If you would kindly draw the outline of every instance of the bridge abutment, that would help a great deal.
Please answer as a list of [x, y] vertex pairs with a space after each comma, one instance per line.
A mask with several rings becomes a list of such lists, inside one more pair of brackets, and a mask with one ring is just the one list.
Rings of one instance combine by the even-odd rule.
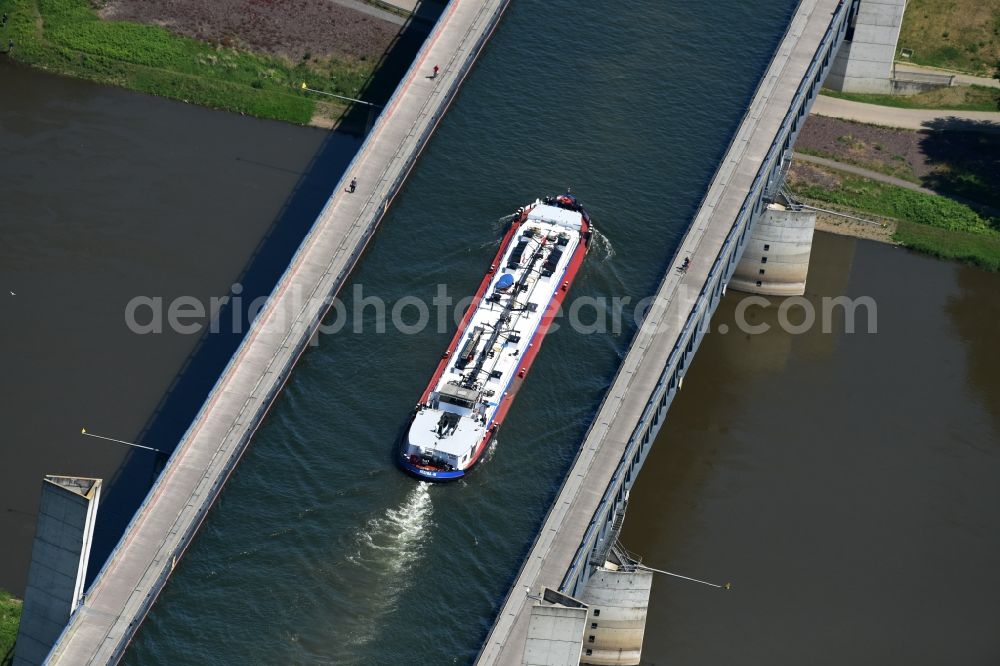
[[581, 664], [599, 666], [635, 666], [641, 663], [641, 654], [653, 573], [641, 570], [621, 570], [602, 567], [591, 576], [582, 596], [582, 600], [588, 607], [588, 623], [586, 629]]
[[907, 0], [855, 0], [844, 42], [838, 52], [826, 84], [830, 89], [845, 92], [890, 94], [893, 90], [893, 63], [905, 6]]
[[60, 635], [66, 622], [82, 600], [95, 520], [102, 487], [102, 479], [47, 475], [42, 482], [42, 490], [22, 615], [14, 652], [13, 666], [36, 666], [44, 663], [50, 650]]

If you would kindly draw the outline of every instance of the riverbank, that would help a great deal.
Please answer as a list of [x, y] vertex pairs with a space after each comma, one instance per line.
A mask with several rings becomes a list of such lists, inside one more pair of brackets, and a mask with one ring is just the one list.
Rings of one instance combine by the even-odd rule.
[[858, 208], [830, 203], [819, 199], [800, 197], [802, 202], [811, 206], [825, 208], [831, 212], [818, 212], [815, 227], [817, 231], [904, 247], [938, 258], [966, 263], [993, 272], [1000, 271], [1000, 240], [973, 233], [947, 230], [913, 222], [874, 215]]
[[[818, 207], [826, 205], [828, 209], [844, 213], [844, 215], [817, 211], [815, 230], [823, 232], [889, 244], [897, 244], [894, 237], [898, 223], [894, 220], [866, 220], [863, 212], [851, 209], [830, 206], [821, 201], [803, 199], [803, 203]], [[844, 217], [850, 214], [852, 217]]]
[[984, 218], [966, 205], [941, 196], [924, 194], [886, 183], [841, 173], [825, 167], [798, 161], [789, 170], [787, 185], [792, 195], [808, 204], [872, 220], [867, 222], [822, 213], [817, 220], [817, 229], [839, 234], [902, 245], [914, 250], [940, 258], [961, 261], [989, 271], [1000, 271], [1000, 235], [997, 218]]
[[348, 106], [332, 98], [317, 101], [300, 88], [304, 81], [308, 87], [354, 98], [363, 92], [398, 35], [399, 27], [352, 9], [315, 0], [260, 6], [245, 0], [229, 0], [208, 6], [186, 2], [139, 2], [125, 0], [105, 4], [99, 13], [85, 0], [0, 0], [0, 11], [8, 15], [7, 25], [0, 29], [0, 40], [5, 48], [12, 41], [7, 57], [47, 71], [243, 114], [301, 124], [336, 125]]
[[805, 155], [796, 159], [787, 179], [790, 191], [809, 204], [872, 220], [872, 224], [825, 214], [818, 219], [817, 227], [831, 232], [904, 245], [940, 257], [966, 261], [991, 271], [1000, 269], [1000, 134], [985, 132], [949, 131], [917, 131], [873, 125], [822, 116], [810, 116], [797, 142], [797, 150]]
[[20, 620], [22, 605], [22, 601], [11, 596], [8, 592], [0, 590], [0, 664], [7, 664], [6, 659], [15, 642]]

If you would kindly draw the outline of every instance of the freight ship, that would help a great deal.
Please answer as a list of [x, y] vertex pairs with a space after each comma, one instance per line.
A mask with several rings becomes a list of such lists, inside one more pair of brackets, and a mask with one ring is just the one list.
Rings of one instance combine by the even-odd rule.
[[399, 462], [406, 472], [426, 481], [448, 481], [463, 478], [479, 460], [496, 435], [585, 256], [592, 233], [589, 215], [571, 193], [529, 203], [516, 213], [496, 255], [458, 329], [413, 412], [406, 432], [400, 440]]

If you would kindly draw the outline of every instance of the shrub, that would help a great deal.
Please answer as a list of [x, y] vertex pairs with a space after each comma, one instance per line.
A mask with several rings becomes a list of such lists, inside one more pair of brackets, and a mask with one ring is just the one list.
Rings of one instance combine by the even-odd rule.
[[831, 190], [818, 186], [812, 186], [796, 189], [802, 196], [860, 209], [885, 216], [954, 231], [993, 235], [1000, 231], [1000, 218], [985, 218], [969, 207], [945, 197], [930, 195], [857, 177], [844, 176], [838, 189]]

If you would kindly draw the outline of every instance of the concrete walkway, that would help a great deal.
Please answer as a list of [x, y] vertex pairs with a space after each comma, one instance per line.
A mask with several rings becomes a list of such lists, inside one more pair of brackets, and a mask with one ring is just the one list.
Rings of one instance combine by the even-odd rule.
[[828, 96], [820, 95], [813, 106], [812, 114], [884, 126], [915, 130], [927, 130], [938, 120], [948, 126], [942, 129], [958, 130], [1000, 131], [1000, 112], [961, 111], [922, 109], [907, 109], [862, 103]]
[[876, 171], [826, 158], [794, 152], [795, 160], [822, 166], [839, 171], [856, 175], [873, 180], [918, 192], [931, 195], [940, 195], [936, 191], [920, 186], [919, 184]]
[[894, 66], [896, 73], [936, 74], [954, 76], [956, 85], [975, 85], [985, 87], [1000, 88], [1000, 80], [993, 78], [982, 77], [961, 73], [956, 71], [907, 63], [896, 62]]
[[[341, 181], [330, 184], [334, 192], [245, 338], [92, 587], [50, 654], [49, 664], [66, 665], [114, 664], [118, 661], [201, 524], [327, 310], [329, 302], [347, 278], [384, 213], [496, 25], [509, 0], [465, 0], [450, 3]], [[345, 182], [357, 178], [358, 188], [352, 195], [345, 192]], [[442, 66], [438, 78], [427, 76], [433, 63]], [[192, 663], [209, 660], [211, 655], [192, 655]]]

